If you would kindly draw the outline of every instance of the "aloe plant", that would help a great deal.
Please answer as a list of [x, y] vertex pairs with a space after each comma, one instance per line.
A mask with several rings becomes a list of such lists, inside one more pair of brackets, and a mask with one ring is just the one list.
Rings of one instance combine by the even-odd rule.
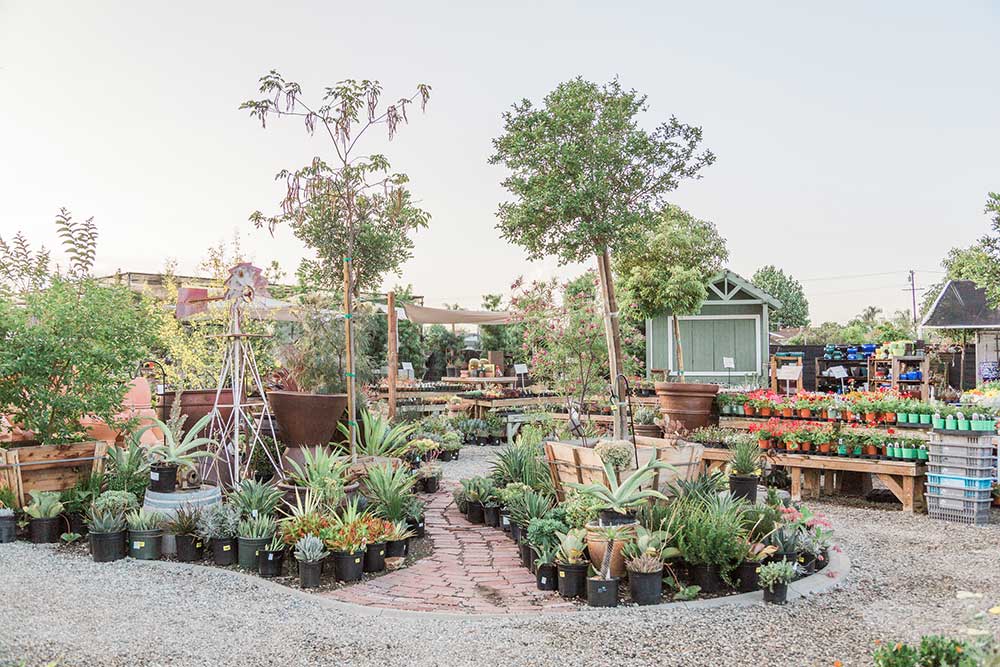
[[60, 500], [60, 493], [57, 492], [30, 490], [31, 503], [24, 508], [24, 512], [30, 517], [36, 519], [46, 519], [58, 517], [63, 511], [63, 504]]
[[137, 441], [143, 433], [155, 427], [160, 428], [164, 435], [164, 443], [149, 448], [149, 455], [167, 465], [175, 465], [181, 468], [193, 468], [198, 459], [213, 456], [212, 453], [201, 448], [216, 443], [213, 439], [205, 437], [198, 437], [211, 420], [213, 412], [201, 418], [194, 426], [185, 433], [182, 439], [178, 442], [174, 431], [169, 425], [158, 419], [152, 418], [151, 423], [138, 431], [134, 437]]
[[560, 563], [567, 565], [575, 565], [584, 562], [583, 554], [586, 547], [585, 541], [586, 531], [582, 529], [571, 529], [563, 533], [557, 533], [557, 537], [559, 541], [559, 546], [556, 556], [556, 560]]
[[283, 494], [279, 489], [253, 479], [245, 479], [240, 482], [230, 494], [228, 498], [229, 502], [238, 508], [244, 517], [251, 517], [263, 514], [270, 515], [274, 513], [282, 499]]
[[245, 539], [271, 539], [274, 535], [276, 531], [276, 523], [273, 517], [261, 514], [256, 517], [245, 519], [239, 523], [238, 530], [239, 537]]
[[[417, 428], [418, 424], [399, 424], [392, 426], [388, 420], [379, 415], [364, 410], [361, 414], [362, 420], [362, 427], [357, 450], [359, 454], [365, 456], [400, 457], [406, 452], [408, 440]], [[346, 438], [350, 434], [346, 424], [340, 423], [337, 428]]]
[[651, 480], [658, 469], [675, 469], [671, 465], [656, 459], [650, 459], [646, 464], [636, 470], [619, 484], [615, 470], [609, 462], [604, 462], [603, 466], [608, 482], [608, 486], [596, 483], [586, 484], [567, 482], [567, 486], [600, 501], [602, 510], [609, 510], [620, 514], [624, 514], [647, 499], [657, 499], [666, 500], [666, 496], [654, 489], [640, 489], [641, 485]]

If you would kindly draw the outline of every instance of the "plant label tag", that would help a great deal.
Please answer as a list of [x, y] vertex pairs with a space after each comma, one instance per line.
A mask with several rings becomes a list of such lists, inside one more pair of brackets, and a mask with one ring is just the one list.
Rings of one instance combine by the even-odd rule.
[[251, 514], [253, 518], [257, 518], [258, 516], [258, 510], [255, 509], [251, 511]]
[[830, 368], [828, 372], [830, 376], [838, 379], [842, 379], [848, 377], [847, 369], [843, 366], [835, 366]]
[[778, 368], [776, 372], [777, 380], [796, 381], [801, 377], [803, 367], [796, 365], [785, 365]]
[[268, 553], [267, 555], [267, 559], [268, 561], [272, 561], [273, 559], [273, 553]]
[[723, 369], [735, 369], [735, 359], [732, 357], [726, 357], [722, 357]]
[[379, 552], [379, 556], [384, 556], [385, 552], [384, 550], [380, 550]]
[[543, 585], [547, 583], [547, 578], [543, 576], [543, 577], [540, 578], [540, 583], [543, 584]]
[[133, 549], [139, 549], [144, 547], [146, 542], [142, 541], [134, 541], [133, 544]]
[[503, 526], [506, 527], [510, 526], [510, 521], [508, 516], [503, 516], [504, 517], [501, 517]]
[[153, 481], [159, 481], [159, 473], [155, 471], [151, 471], [150, 474], [150, 479]]
[[560, 578], [565, 578], [565, 572], [563, 571], [561, 571], [558, 573]]
[[225, 552], [227, 552], [231, 550], [231, 545], [223, 545], [222, 550]]
[[360, 558], [357, 558], [354, 560], [355, 564], [359, 564], [361, 562]]
[[201, 548], [203, 547], [203, 543], [200, 541], [199, 541], [195, 543], [195, 548]]
[[260, 550], [255, 550], [255, 556], [259, 558]]
[[523, 375], [528, 373], [528, 368], [527, 364], [520, 363], [516, 363], [514, 366], [515, 374], [519, 375]]

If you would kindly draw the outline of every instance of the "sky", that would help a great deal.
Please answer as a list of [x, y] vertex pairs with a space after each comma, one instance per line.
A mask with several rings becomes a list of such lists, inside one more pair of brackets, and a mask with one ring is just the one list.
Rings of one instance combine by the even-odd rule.
[[715, 224], [729, 243], [731, 269], [749, 278], [760, 265], [776, 264], [803, 282], [814, 322], [848, 319], [872, 303], [889, 312], [910, 306], [906, 271], [915, 269], [918, 287], [941, 279], [940, 261], [949, 247], [972, 243], [989, 229], [983, 210], [987, 191], [1000, 191], [1000, 39], [1000, 4], [993, 2], [575, 2], [448, 3], [444, 2], [15, 2], [0, 0], [0, 238], [22, 231], [36, 243], [58, 248], [53, 218], [62, 205], [79, 217], [94, 217], [100, 232], [96, 272], [159, 271], [172, 258], [181, 272], [194, 272], [208, 247], [238, 235], [259, 266], [277, 259], [290, 274], [308, 250], [285, 228], [271, 236], [246, 221], [251, 211], [275, 212], [283, 190], [273, 174], [329, 152], [321, 137], [309, 137], [296, 121], [270, 122], [266, 130], [237, 106], [256, 95], [257, 79], [272, 68], [301, 83], [307, 97], [344, 78], [379, 79], [389, 100], [410, 94], [418, 82], [433, 86], [426, 114], [415, 113], [393, 141], [372, 140], [371, 150], [387, 152], [394, 169], [409, 174], [414, 197], [433, 216], [429, 228], [417, 234], [414, 257], [386, 285], [411, 283], [428, 305], [478, 306], [484, 292], [506, 292], [514, 278], [569, 277], [590, 266], [559, 267], [554, 260], [528, 263], [522, 250], [501, 240], [495, 226], [504, 170], [487, 162], [505, 110], [524, 97], [537, 102], [560, 82], [579, 75], [601, 83], [618, 76], [623, 85], [649, 95], [643, 126], [650, 128], [672, 116], [703, 129], [704, 145], [718, 156], [700, 180], [683, 182], [671, 200]]

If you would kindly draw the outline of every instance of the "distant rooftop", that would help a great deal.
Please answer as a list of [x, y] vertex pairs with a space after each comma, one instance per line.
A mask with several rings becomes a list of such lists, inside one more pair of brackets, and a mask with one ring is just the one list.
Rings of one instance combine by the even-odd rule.
[[945, 286], [923, 321], [922, 327], [934, 329], [1000, 329], [1000, 309], [989, 307], [985, 290], [969, 280], [950, 280]]

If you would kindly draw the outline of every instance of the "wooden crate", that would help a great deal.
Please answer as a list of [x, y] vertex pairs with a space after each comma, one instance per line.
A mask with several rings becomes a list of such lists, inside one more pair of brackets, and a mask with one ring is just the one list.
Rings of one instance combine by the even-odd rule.
[[62, 491], [73, 487], [82, 476], [93, 473], [103, 473], [108, 444], [100, 441], [62, 445], [42, 445], [14, 448], [4, 451], [0, 449], [0, 484], [13, 490], [17, 506], [22, 508], [31, 491]]

